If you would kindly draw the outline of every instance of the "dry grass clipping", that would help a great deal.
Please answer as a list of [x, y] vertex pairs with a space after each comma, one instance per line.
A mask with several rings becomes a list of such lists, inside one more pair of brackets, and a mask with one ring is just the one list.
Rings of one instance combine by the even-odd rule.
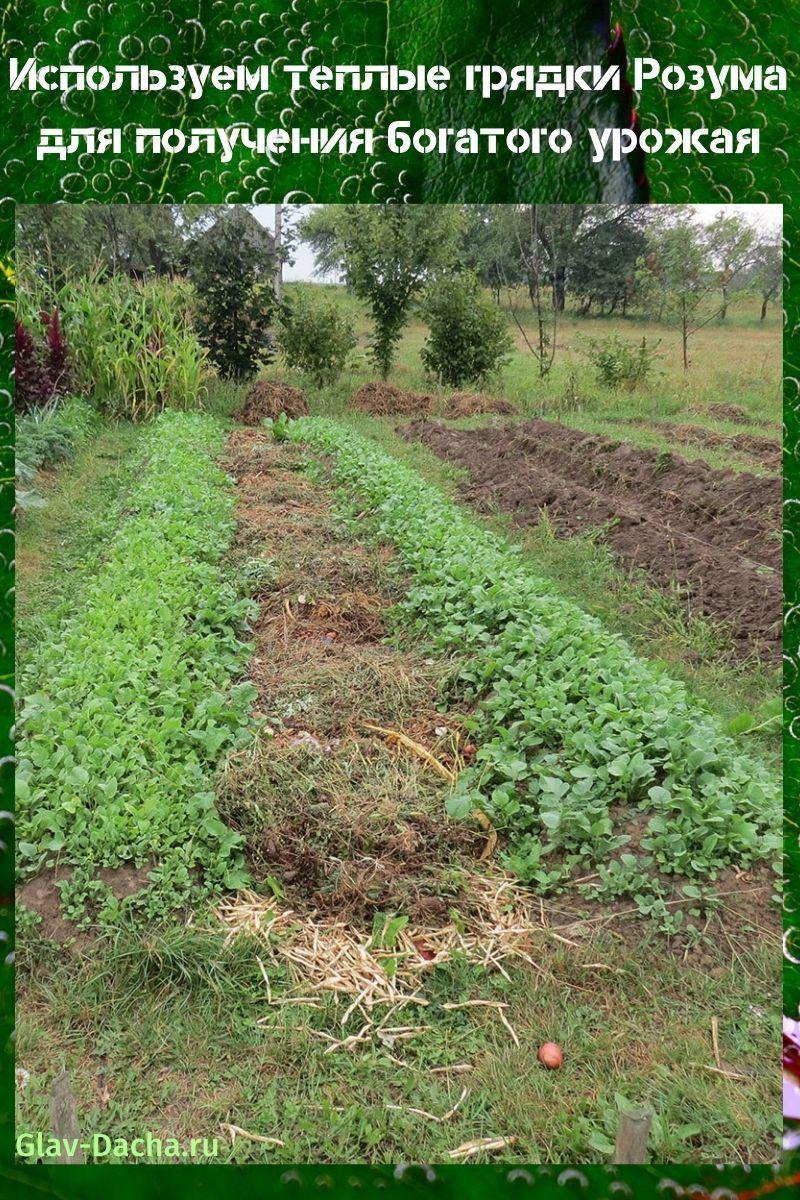
[[[439, 963], [450, 961], [455, 955], [488, 969], [495, 969], [508, 978], [504, 963], [515, 958], [537, 967], [531, 952], [536, 938], [545, 933], [530, 896], [511, 879], [474, 877], [470, 885], [470, 918], [460, 927], [453, 923], [431, 930], [408, 925], [398, 933], [391, 947], [379, 945], [368, 935], [337, 919], [301, 915], [249, 890], [223, 902], [215, 912], [226, 931], [226, 944], [243, 935], [252, 936], [264, 944], [264, 960], [260, 960], [269, 1004], [302, 1003], [313, 1005], [330, 994], [345, 1005], [340, 1023], [343, 1027], [355, 1012], [371, 1023], [376, 1006], [385, 1006], [395, 1013], [410, 1003], [424, 1007], [429, 1003], [418, 989], [425, 973]], [[269, 961], [287, 964], [295, 982], [297, 992], [277, 999], [272, 996], [269, 980]], [[502, 1007], [490, 1004], [513, 1037]]]

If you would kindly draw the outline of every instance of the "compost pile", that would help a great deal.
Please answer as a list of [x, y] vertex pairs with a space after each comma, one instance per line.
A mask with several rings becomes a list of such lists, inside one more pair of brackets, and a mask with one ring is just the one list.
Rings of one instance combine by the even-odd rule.
[[365, 384], [351, 395], [349, 402], [350, 409], [380, 416], [390, 416], [394, 415], [413, 416], [430, 414], [434, 399], [429, 395], [416, 393], [385, 382], [373, 381]]
[[496, 399], [480, 393], [461, 392], [453, 394], [448, 400], [445, 411], [445, 416], [452, 419], [482, 414], [491, 414], [510, 415], [515, 412], [515, 408], [510, 402], [500, 399]]
[[290, 419], [308, 414], [308, 405], [303, 391], [286, 384], [271, 380], [257, 380], [250, 387], [242, 405], [233, 415], [235, 420], [242, 424], [254, 426], [260, 424], [266, 418], [276, 420], [283, 412]]

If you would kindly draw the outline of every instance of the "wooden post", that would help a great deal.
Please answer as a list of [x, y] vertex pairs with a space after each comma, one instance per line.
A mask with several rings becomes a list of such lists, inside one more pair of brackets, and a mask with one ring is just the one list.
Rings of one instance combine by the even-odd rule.
[[275, 204], [274, 233], [274, 249], [276, 257], [275, 261], [274, 290], [276, 299], [280, 304], [283, 299], [283, 262], [282, 258], [283, 208], [282, 204]]
[[[52, 1084], [49, 1100], [49, 1111], [54, 1135], [63, 1143], [58, 1162], [69, 1164], [85, 1164], [85, 1156], [80, 1144], [81, 1138], [77, 1112], [77, 1106], [69, 1074], [63, 1068]], [[64, 1142], [69, 1142], [72, 1148], [65, 1148]]]
[[652, 1117], [652, 1113], [643, 1108], [633, 1112], [621, 1112], [619, 1121], [613, 1161], [618, 1164], [642, 1164], [647, 1162], [647, 1143]]

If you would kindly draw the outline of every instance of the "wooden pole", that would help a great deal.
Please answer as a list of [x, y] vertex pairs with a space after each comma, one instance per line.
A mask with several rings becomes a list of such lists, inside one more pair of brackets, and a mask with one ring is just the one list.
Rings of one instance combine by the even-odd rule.
[[282, 240], [282, 204], [275, 204], [274, 233], [274, 247], [276, 258], [275, 264], [274, 289], [276, 299], [280, 304], [283, 300], [283, 279]]
[[621, 1112], [619, 1121], [613, 1161], [618, 1164], [642, 1164], [647, 1162], [647, 1143], [653, 1114], [643, 1108], [633, 1112]]
[[61, 1151], [58, 1162], [69, 1164], [85, 1164], [85, 1156], [80, 1144], [81, 1140], [76, 1101], [68, 1072], [63, 1068], [52, 1084], [48, 1105], [54, 1134], [61, 1142]]

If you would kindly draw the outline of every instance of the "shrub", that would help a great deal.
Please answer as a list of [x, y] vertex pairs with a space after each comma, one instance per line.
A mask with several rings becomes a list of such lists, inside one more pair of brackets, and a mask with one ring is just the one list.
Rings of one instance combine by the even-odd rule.
[[324, 296], [313, 296], [303, 289], [286, 304], [281, 319], [278, 336], [278, 343], [288, 365], [308, 376], [317, 387], [331, 386], [344, 369], [348, 355], [356, 344], [353, 323], [334, 301]]
[[431, 329], [420, 355], [428, 373], [445, 385], [456, 387], [469, 383], [480, 383], [497, 370], [507, 358], [512, 345], [503, 314], [483, 293], [476, 279], [470, 275], [436, 281], [429, 286], [422, 305], [422, 314]]
[[53, 401], [31, 409], [17, 419], [15, 445], [16, 509], [23, 510], [42, 506], [46, 503], [36, 490], [28, 487], [41, 467], [47, 464], [70, 459], [81, 441], [89, 435], [96, 421], [96, 413], [84, 399], [70, 398], [60, 402]]
[[195, 244], [191, 254], [190, 273], [197, 295], [196, 327], [200, 338], [222, 378], [242, 381], [254, 375], [259, 364], [271, 361], [274, 351], [269, 327], [276, 305], [270, 277], [271, 257], [247, 237], [235, 217], [224, 217]]
[[597, 383], [615, 390], [631, 390], [644, 383], [653, 372], [657, 360], [661, 357], [657, 352], [658, 344], [649, 347], [644, 336], [637, 345], [615, 334], [606, 337], [587, 339], [587, 348], [585, 352], [595, 370]]

